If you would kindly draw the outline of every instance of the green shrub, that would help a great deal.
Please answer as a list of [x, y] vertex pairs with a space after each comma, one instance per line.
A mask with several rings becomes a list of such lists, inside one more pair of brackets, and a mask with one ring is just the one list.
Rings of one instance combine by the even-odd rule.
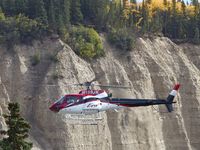
[[95, 30], [91, 28], [87, 28], [82, 26], [77, 26], [79, 27], [72, 27], [71, 32], [70, 30], [69, 37], [70, 37], [68, 40], [69, 45], [74, 49], [77, 54], [84, 58], [93, 58], [97, 57], [104, 56], [104, 52], [102, 43], [100, 38], [98, 34]]
[[35, 39], [39, 39], [45, 35], [46, 31], [46, 26], [45, 26], [39, 22], [35, 21], [37, 20], [30, 19], [27, 17], [23, 15], [20, 14], [14, 17], [6, 17], [3, 20], [1, 16], [0, 23], [0, 38], [1, 36], [0, 42], [7, 42], [6, 43], [8, 45], [12, 45], [17, 44], [20, 42], [25, 43], [29, 43], [33, 40]]
[[60, 61], [59, 60], [56, 54], [53, 54], [49, 56], [49, 59], [54, 62], [56, 63]]
[[82, 57], [91, 58], [93, 58], [94, 57], [96, 53], [95, 52], [94, 45], [90, 43], [85, 43], [81, 45], [80, 48], [80, 52], [79, 52]]
[[21, 15], [19, 15], [15, 17], [16, 25], [20, 34], [20, 42], [27, 43], [34, 39], [39, 39], [43, 36], [45, 35], [46, 31], [46, 26], [39, 22], [35, 20], [31, 19], [28, 18], [28, 17]]
[[117, 31], [116, 30], [112, 30], [108, 35], [108, 41], [112, 44], [116, 46], [117, 48], [125, 50], [130, 50], [134, 48], [135, 39], [134, 34], [126, 29], [121, 29]]
[[34, 66], [35, 66], [40, 63], [40, 55], [41, 54], [37, 53], [31, 57], [31, 65]]

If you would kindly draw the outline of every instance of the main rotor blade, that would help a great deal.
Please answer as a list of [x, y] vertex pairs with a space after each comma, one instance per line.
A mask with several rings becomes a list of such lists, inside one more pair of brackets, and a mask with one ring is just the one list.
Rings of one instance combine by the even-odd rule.
[[[75, 86], [82, 86], [82, 84], [69, 84], [65, 85], [61, 85], [66, 87]], [[56, 87], [60, 85], [55, 85], [51, 84], [53, 85], [48, 84], [47, 85], [43, 85], [43, 86]]]
[[101, 87], [114, 88], [120, 88], [131, 89], [132, 87], [131, 86], [127, 86], [115, 85], [103, 85], [99, 84], [95, 84], [93, 85]]

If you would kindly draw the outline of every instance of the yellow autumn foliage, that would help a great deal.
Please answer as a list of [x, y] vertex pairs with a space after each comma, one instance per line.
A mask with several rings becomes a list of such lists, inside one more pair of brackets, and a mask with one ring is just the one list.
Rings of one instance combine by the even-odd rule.
[[152, 5], [152, 10], [154, 11], [158, 9], [161, 10], [165, 10], [166, 9], [164, 5], [163, 0], [152, 0], [151, 7]]
[[[167, 4], [165, 7], [164, 2], [164, 0], [152, 0], [150, 4], [148, 2], [148, 4], [146, 3], [145, 5], [148, 10], [149, 22], [159, 10], [160, 12], [164, 11], [168, 11], [166, 10], [170, 9], [172, 10], [172, 0], [167, 0]], [[123, 13], [123, 17], [125, 20], [129, 19], [129, 14], [139, 14], [139, 12], [136, 8], [140, 6], [141, 7], [142, 7], [142, 3], [138, 3], [137, 5], [139, 6], [136, 6], [136, 4], [131, 3], [127, 0], [122, 0], [124, 7]], [[192, 5], [186, 5], [185, 9], [187, 16], [194, 16], [195, 12], [195, 7]], [[181, 2], [177, 2], [176, 5], [176, 12], [179, 14], [183, 14], [182, 5], [182, 3]]]
[[194, 16], [195, 14], [195, 6], [191, 5], [187, 6], [187, 7], [186, 11], [189, 16]]
[[[149, 11], [149, 16], [152, 17], [158, 10], [163, 11], [167, 11], [169, 8], [172, 9], [172, 0], [167, 0], [167, 6], [164, 5], [164, 0], [152, 0], [151, 3], [152, 4], [147, 4], [147, 7]], [[195, 12], [195, 7], [192, 5], [186, 5], [186, 12], [188, 16], [194, 16]], [[177, 2], [176, 5], [176, 9], [177, 13], [181, 14], [183, 13], [182, 10], [182, 6], [181, 2]], [[141, 8], [142, 4], [143, 3], [138, 3], [138, 7], [139, 5]]]

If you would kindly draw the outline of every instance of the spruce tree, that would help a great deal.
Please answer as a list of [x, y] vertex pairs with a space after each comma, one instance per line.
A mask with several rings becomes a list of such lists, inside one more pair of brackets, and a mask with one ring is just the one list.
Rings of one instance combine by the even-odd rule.
[[55, 30], [56, 26], [55, 11], [54, 4], [53, 0], [49, 0], [48, 13], [48, 19], [49, 27], [54, 30]]
[[41, 23], [46, 24], [48, 23], [47, 18], [47, 13], [44, 5], [44, 1], [42, 0], [29, 0], [28, 7], [28, 13], [30, 18], [32, 19], [36, 19], [41, 22]]
[[36, 16], [43, 24], [47, 24], [48, 23], [47, 18], [47, 14], [46, 9], [45, 9], [43, 0], [34, 0], [37, 2], [35, 7], [36, 9]]
[[27, 0], [15, 0], [15, 14], [21, 14], [19, 13], [24, 14], [26, 14], [27, 10], [27, 3], [28, 5]]
[[96, 9], [96, 1], [92, 0], [81, 0], [81, 10], [85, 20], [88, 21], [89, 21], [93, 22], [95, 18], [96, 14], [95, 15]]
[[59, 14], [58, 17], [58, 27], [57, 31], [58, 29], [58, 34], [61, 35], [66, 34], [64, 33], [65, 31], [65, 27], [63, 22], [63, 18], [61, 14]]
[[183, 0], [181, 3], [181, 9], [182, 13], [180, 14], [179, 15], [179, 22], [178, 20], [179, 26], [179, 33], [178, 34], [180, 39], [185, 39], [187, 37], [186, 34], [186, 28], [185, 30], [187, 16], [186, 11], [186, 6]]
[[176, 4], [176, 0], [172, 0], [172, 14], [171, 23], [172, 27], [171, 25], [172, 31], [171, 29], [172, 33], [171, 31], [172, 38], [176, 39], [178, 36], [178, 32], [177, 34], [178, 29], [177, 16]]
[[3, 9], [5, 14], [9, 16], [15, 15], [15, 4], [14, 0], [7, 0], [3, 2], [5, 3], [4, 4]]
[[115, 2], [110, 2], [108, 16], [107, 14], [107, 18], [108, 22], [107, 20], [107, 26], [111, 27], [115, 27], [115, 25], [117, 21], [116, 21], [118, 17], [117, 15], [116, 17], [117, 6]]
[[81, 5], [80, 0], [71, 0], [71, 22], [74, 24], [80, 24], [83, 20], [83, 15], [81, 11]]
[[148, 31], [149, 31], [149, 14], [148, 3], [144, 0], [143, 0], [142, 5], [142, 10], [141, 11], [143, 12], [141, 12], [143, 20], [142, 18], [142, 32], [144, 33]]
[[63, 20], [64, 24], [70, 24], [70, 0], [62, 0], [61, 5], [62, 3], [62, 9], [63, 11], [62, 10], [63, 14]]
[[95, 16], [94, 21], [97, 27], [97, 29], [100, 29], [104, 27], [107, 21], [106, 22], [107, 18], [106, 20], [108, 12], [108, 11], [107, 9], [109, 5], [109, 1], [107, 0], [102, 0], [104, 1], [100, 0], [96, 0], [96, 2], [94, 6], [95, 10], [94, 15], [95, 13]]
[[9, 136], [5, 138], [1, 141], [0, 142], [0, 147], [4, 150], [29, 150], [32, 148], [32, 144], [24, 140], [27, 138], [28, 138], [28, 132], [30, 128], [30, 126], [20, 115], [19, 103], [9, 103], [8, 107], [9, 113], [10, 114], [4, 115], [8, 129], [7, 131], [1, 131], [1, 135], [2, 134]]
[[164, 9], [162, 17], [163, 17], [163, 34], [166, 35], [167, 31], [167, 25], [168, 19], [167, 6], [167, 0], [163, 0]]
[[196, 26], [195, 31], [195, 33], [193, 41], [195, 44], [200, 44], [200, 35], [199, 30]]

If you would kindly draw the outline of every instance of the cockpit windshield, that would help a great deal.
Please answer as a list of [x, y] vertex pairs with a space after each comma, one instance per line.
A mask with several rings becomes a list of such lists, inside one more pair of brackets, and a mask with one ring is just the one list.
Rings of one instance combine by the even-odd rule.
[[56, 101], [53, 103], [62, 104], [65, 99], [65, 96], [60, 97], [57, 101]]

